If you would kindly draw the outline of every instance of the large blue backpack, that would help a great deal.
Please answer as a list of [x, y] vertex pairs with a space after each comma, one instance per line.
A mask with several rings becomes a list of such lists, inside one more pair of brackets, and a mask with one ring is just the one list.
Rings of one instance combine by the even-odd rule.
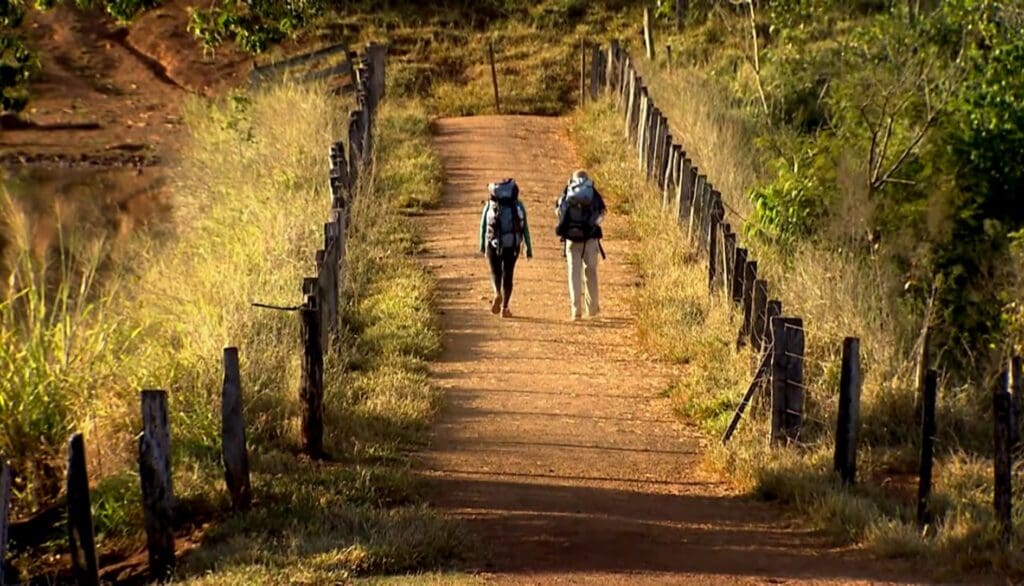
[[558, 211], [559, 222], [556, 228], [556, 234], [561, 238], [574, 242], [584, 242], [591, 238], [596, 230], [598, 215], [597, 207], [594, 203], [595, 197], [595, 190], [592, 181], [588, 179], [577, 179], [570, 182], [562, 199]]
[[522, 218], [520, 217], [518, 200], [519, 190], [517, 185], [513, 179], [507, 179], [489, 185], [490, 199], [487, 220], [486, 237], [488, 243], [500, 252], [506, 249], [518, 249], [523, 239], [523, 233]]

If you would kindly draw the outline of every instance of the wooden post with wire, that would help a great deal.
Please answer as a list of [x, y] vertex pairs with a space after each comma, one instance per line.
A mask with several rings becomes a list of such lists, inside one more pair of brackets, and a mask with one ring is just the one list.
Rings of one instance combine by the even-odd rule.
[[936, 422], [937, 374], [934, 369], [926, 369], [921, 388], [921, 425], [922, 433], [921, 450], [919, 466], [919, 483], [916, 520], [919, 527], [923, 528], [932, 522], [930, 503]]
[[803, 323], [800, 318], [776, 317], [771, 322], [773, 347], [771, 364], [772, 382], [772, 410], [770, 444], [792, 443], [798, 440], [802, 425], [804, 396], [803, 379], [803, 356], [805, 343], [804, 338]]
[[853, 486], [856, 482], [857, 446], [858, 441], [861, 386], [859, 339], [854, 337], [848, 337], [843, 341], [836, 437], [834, 457], [834, 468], [844, 485]]
[[493, 42], [488, 42], [488, 54], [490, 66], [492, 81], [495, 109], [496, 113], [500, 114], [501, 110], [498, 79], [497, 75], [493, 45]]

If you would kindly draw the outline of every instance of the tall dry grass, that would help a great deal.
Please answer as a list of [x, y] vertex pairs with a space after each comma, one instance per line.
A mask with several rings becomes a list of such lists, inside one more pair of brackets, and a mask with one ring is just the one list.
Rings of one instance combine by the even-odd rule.
[[[970, 394], [945, 390], [939, 405], [940, 428], [933, 495], [938, 525], [922, 535], [913, 520], [919, 428], [915, 422], [916, 310], [893, 300], [890, 274], [880, 274], [882, 263], [842, 250], [821, 250], [808, 245], [783, 258], [774, 250], [756, 251], [774, 292], [783, 300], [784, 313], [804, 317], [806, 329], [805, 376], [807, 391], [805, 426], [797, 449], [767, 451], [768, 416], [766, 403], [757, 398], [727, 448], [712, 440], [706, 462], [744, 491], [800, 509], [809, 521], [841, 543], [861, 542], [881, 556], [928, 558], [936, 574], [954, 578], [965, 572], [998, 569], [1019, 577], [1024, 567], [1016, 550], [999, 548], [991, 508], [991, 464], [980, 456], [972, 438], [984, 437], [987, 426]], [[622, 136], [621, 113], [608, 99], [587, 107], [574, 118], [573, 139], [586, 163], [629, 216], [639, 247], [634, 260], [644, 280], [636, 295], [638, 323], [644, 342], [663, 356], [684, 365], [684, 373], [669, 391], [679, 411], [717, 441], [753, 375], [754, 355], [734, 349], [739, 322], [730, 304], [708, 298], [704, 261], [697, 258], [672, 220], [661, 213], [661, 199], [636, 169], [633, 150]], [[859, 484], [854, 490], [842, 487], [831, 472], [842, 338], [849, 335], [860, 336], [863, 376]], [[1024, 481], [1024, 467], [1016, 467], [1015, 482]], [[1014, 516], [1019, 533], [1024, 515]]]
[[[101, 550], [134, 548], [141, 526], [137, 479], [131, 466], [140, 387], [169, 390], [175, 490], [182, 523], [193, 515], [217, 519], [226, 502], [219, 469], [219, 413], [222, 347], [239, 346], [254, 486], [259, 504], [251, 513], [211, 524], [200, 547], [181, 564], [182, 578], [243, 568], [259, 583], [276, 583], [270, 576], [299, 571], [329, 582], [356, 574], [436, 567], [452, 556], [459, 542], [451, 526], [420, 506], [405, 454], [423, 441], [427, 424], [437, 407], [437, 395], [428, 384], [423, 363], [439, 346], [431, 279], [409, 255], [416, 239], [398, 208], [430, 204], [439, 197], [440, 167], [429, 146], [426, 110], [417, 104], [381, 106], [376, 159], [364, 190], [353, 199], [343, 330], [325, 360], [326, 449], [349, 464], [316, 466], [295, 461], [298, 438], [299, 327], [295, 314], [253, 308], [253, 300], [291, 306], [301, 301], [301, 278], [314, 272], [314, 256], [331, 203], [326, 188], [328, 146], [343, 132], [346, 106], [320, 88], [282, 85], [254, 95], [236, 95], [212, 102], [193, 98], [183, 110], [190, 133], [174, 175], [174, 212], [171, 224], [105, 258], [104, 281], [96, 286], [94, 265], [74, 266], [55, 288], [19, 275], [0, 309], [2, 386], [0, 449], [18, 451], [19, 486], [34, 486], [40, 503], [53, 502], [62, 444], [73, 429], [85, 430], [87, 443], [104, 464], [89, 463], [96, 480], [93, 499]], [[31, 549], [14, 562], [24, 575], [44, 578], [50, 567]], [[304, 546], [282, 548], [280, 535]]]

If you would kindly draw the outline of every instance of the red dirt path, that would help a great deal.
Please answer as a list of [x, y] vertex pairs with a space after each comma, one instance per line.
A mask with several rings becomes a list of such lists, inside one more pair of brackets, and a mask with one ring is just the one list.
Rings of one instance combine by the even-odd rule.
[[[576, 164], [561, 119], [532, 117], [480, 117], [439, 120], [436, 143], [448, 173], [442, 208], [424, 219], [426, 261], [438, 278], [445, 330], [445, 351], [433, 368], [433, 379], [446, 391], [448, 402], [431, 449], [421, 457], [421, 469], [431, 486], [432, 504], [465, 522], [478, 543], [468, 561], [470, 569], [498, 582], [523, 583], [781, 583], [854, 583], [907, 582], [906, 567], [869, 560], [858, 552], [829, 547], [824, 539], [789, 522], [777, 508], [743, 499], [699, 471], [699, 444], [694, 431], [678, 421], [660, 392], [677, 372], [640, 352], [630, 312], [631, 289], [637, 285], [636, 273], [626, 262], [631, 247], [613, 210], [604, 245], [610, 255], [601, 268], [603, 316], [596, 321], [570, 322], [563, 261], [553, 234], [553, 200]], [[535, 243], [535, 260], [519, 262], [512, 320], [491, 315], [485, 262], [475, 251], [485, 183], [511, 175], [520, 181]]]

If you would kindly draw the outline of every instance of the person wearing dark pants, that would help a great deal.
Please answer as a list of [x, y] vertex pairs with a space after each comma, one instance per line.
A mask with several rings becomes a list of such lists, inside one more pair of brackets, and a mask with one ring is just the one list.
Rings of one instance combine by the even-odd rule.
[[490, 200], [484, 204], [481, 217], [479, 249], [488, 259], [494, 296], [491, 306], [492, 313], [500, 314], [504, 317], [511, 317], [509, 306], [513, 289], [515, 265], [519, 257], [522, 246], [525, 243], [527, 259], [532, 258], [532, 247], [525, 207], [518, 197], [518, 187], [512, 179], [507, 179], [489, 186]]

